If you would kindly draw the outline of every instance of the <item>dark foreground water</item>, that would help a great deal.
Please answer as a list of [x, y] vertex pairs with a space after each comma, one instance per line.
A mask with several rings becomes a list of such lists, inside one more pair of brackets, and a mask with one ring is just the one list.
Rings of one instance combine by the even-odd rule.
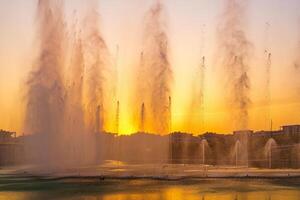
[[300, 200], [300, 179], [274, 179], [270, 180], [238, 179], [219, 179], [197, 180], [166, 181], [162, 180], [146, 180], [142, 179], [134, 180], [102, 180], [97, 178], [81, 179], [77, 178], [61, 179], [56, 179], [46, 180], [33, 177], [29, 178], [25, 178], [5, 176], [0, 176], [0, 200], [36, 200], [57, 199], [68, 200], [72, 199], [85, 200], [261, 200]]

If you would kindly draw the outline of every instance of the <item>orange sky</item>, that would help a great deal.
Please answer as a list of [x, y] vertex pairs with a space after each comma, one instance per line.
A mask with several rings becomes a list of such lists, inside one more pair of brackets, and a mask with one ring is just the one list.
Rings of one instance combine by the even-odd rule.
[[[216, 28], [222, 9], [222, 0], [192, 0], [188, 1], [180, 0], [164, 0], [168, 14], [170, 46], [170, 59], [174, 73], [174, 82], [172, 88], [173, 109], [172, 110], [172, 131], [190, 131], [194, 133], [203, 133], [204, 131], [231, 132], [234, 128], [224, 93], [224, 84], [220, 78], [222, 74], [221, 66], [216, 65]], [[300, 39], [300, 32], [298, 11], [300, 7], [298, 0], [251, 0], [248, 7], [246, 32], [254, 47], [250, 68], [250, 73], [252, 85], [251, 94], [252, 102], [250, 110], [250, 128], [255, 130], [266, 129], [270, 128], [269, 120], [266, 121], [263, 89], [264, 47], [267, 45], [272, 53], [271, 92], [271, 116], [275, 129], [284, 124], [300, 124], [300, 81], [297, 81], [297, 71], [292, 67], [296, 58]], [[5, 0], [0, 2], [0, 128], [16, 131], [22, 134], [22, 127], [24, 104], [24, 82], [34, 60], [35, 50], [35, 24], [34, 20], [36, 0]], [[141, 48], [141, 35], [143, 18], [152, 1], [148, 0], [132, 0], [128, 1], [118, 0], [101, 0], [99, 8], [102, 19], [100, 26], [110, 50], [114, 56], [117, 43], [120, 47], [119, 58], [119, 98], [121, 103], [120, 126], [120, 132], [126, 134], [136, 131], [137, 128], [131, 116], [131, 107], [130, 100], [132, 88], [133, 71], [138, 63], [139, 55]], [[207, 70], [205, 86], [204, 120], [199, 119], [202, 114], [196, 109], [189, 109], [189, 103], [191, 99], [193, 75], [200, 62], [203, 53], [207, 60]], [[84, 1], [76, 0], [66, 0], [66, 17], [69, 22], [73, 12], [76, 8], [80, 16], [84, 10]], [[264, 39], [266, 21], [271, 24], [268, 41]], [[202, 37], [203, 23], [205, 25], [204, 44]]]

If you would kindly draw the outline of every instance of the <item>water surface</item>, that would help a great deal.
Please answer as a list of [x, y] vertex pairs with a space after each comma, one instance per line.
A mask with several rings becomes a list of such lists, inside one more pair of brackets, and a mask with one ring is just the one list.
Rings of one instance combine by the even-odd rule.
[[34, 177], [27, 178], [3, 176], [0, 179], [0, 200], [33, 200], [37, 199], [42, 200], [51, 199], [72, 200], [70, 199], [81, 200], [220, 200], [296, 200], [300, 200], [300, 179], [295, 178], [293, 179], [232, 179], [183, 180], [177, 181], [140, 179], [130, 180], [103, 180], [99, 178], [84, 178], [55, 179], [47, 180]]

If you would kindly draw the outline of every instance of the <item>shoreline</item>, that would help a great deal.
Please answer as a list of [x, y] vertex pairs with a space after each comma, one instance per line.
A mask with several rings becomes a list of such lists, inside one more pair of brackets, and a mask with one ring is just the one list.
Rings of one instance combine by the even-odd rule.
[[224, 168], [220, 167], [214, 168], [202, 168], [199, 166], [170, 166], [162, 168], [160, 167], [139, 166], [141, 167], [129, 166], [105, 168], [102, 166], [103, 168], [96, 167], [67, 169], [59, 170], [40, 170], [32, 168], [4, 168], [0, 169], [0, 177], [12, 177], [29, 178], [45, 180], [79, 179], [117, 180], [137, 180], [141, 179], [158, 180], [165, 180], [170, 181], [199, 179], [203, 180], [208, 179], [287, 179], [300, 178], [300, 169], [267, 169], [245, 168]]

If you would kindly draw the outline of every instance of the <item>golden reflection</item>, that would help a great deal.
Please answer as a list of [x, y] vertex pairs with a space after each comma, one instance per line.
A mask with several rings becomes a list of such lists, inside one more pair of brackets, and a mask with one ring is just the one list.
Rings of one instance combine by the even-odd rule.
[[[255, 200], [259, 199], [266, 200], [299, 200], [300, 195], [300, 191], [294, 188], [288, 188], [285, 190], [277, 190], [248, 192], [222, 191], [216, 191], [209, 189], [201, 189], [201, 185], [197, 186], [174, 186], [166, 188], [157, 188], [152, 190], [144, 191], [143, 184], [139, 185], [139, 182], [136, 183], [141, 187], [135, 191], [125, 191], [121, 193], [101, 194], [71, 194], [58, 198], [64, 200], [74, 199], [87, 200]], [[53, 193], [49, 191], [39, 192], [19, 192], [0, 192], [0, 200], [5, 200], [9, 199], [14, 200], [26, 200], [47, 198], [54, 197], [58, 194]]]
[[269, 192], [265, 191], [259, 192], [239, 192], [239, 193], [231, 191], [221, 192], [222, 193], [211, 191], [203, 192], [199, 192], [196, 188], [172, 187], [159, 192], [139, 193], [131, 194], [133, 193], [122, 193], [106, 195], [103, 198], [103, 200], [255, 200], [259, 199], [268, 200], [299, 200], [300, 195], [300, 191], [286, 190], [282, 190]]

